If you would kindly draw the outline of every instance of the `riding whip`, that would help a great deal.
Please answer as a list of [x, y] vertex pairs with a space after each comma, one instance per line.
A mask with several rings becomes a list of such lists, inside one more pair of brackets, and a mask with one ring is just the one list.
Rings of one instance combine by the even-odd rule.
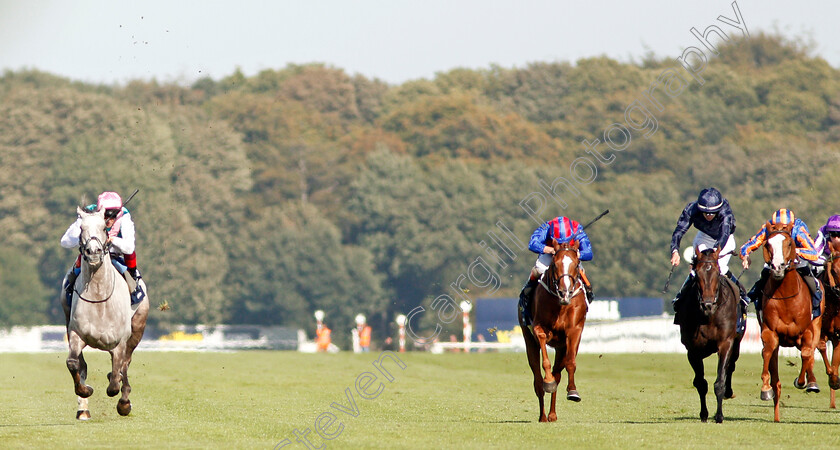
[[672, 265], [667, 279], [664, 287], [662, 291], [662, 293], [667, 293], [667, 292], [673, 273], [676, 266]]
[[139, 189], [135, 189], [135, 190], [128, 198], [128, 199], [123, 202], [122, 206], [125, 207], [134, 197], [139, 191]]
[[609, 208], [601, 213], [595, 218], [583, 226], [584, 229], [586, 229], [597, 221], [604, 216], [609, 213]]

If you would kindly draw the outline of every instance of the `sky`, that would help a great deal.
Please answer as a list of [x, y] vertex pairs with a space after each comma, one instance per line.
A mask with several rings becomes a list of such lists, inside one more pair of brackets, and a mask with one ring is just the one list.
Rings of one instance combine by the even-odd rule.
[[[623, 62], [639, 61], [647, 54], [676, 59], [688, 46], [700, 46], [689, 30], [694, 27], [701, 31], [714, 23], [733, 37], [741, 32], [716, 20], [720, 15], [735, 19], [731, 0], [637, 0], [631, 1], [567, 0], [322, 0], [272, 1], [228, 0], [60, 1], [0, 0], [0, 70], [36, 69], [87, 83], [121, 84], [138, 79], [187, 85], [205, 76], [218, 80], [239, 69], [248, 77], [267, 69], [282, 69], [288, 64], [320, 63], [395, 84], [458, 68], [523, 67], [532, 62], [576, 61], [581, 58], [605, 55]], [[803, 38], [814, 43], [814, 52], [835, 67], [840, 67], [840, 2], [827, 0], [808, 2], [740, 0], [736, 2], [749, 32], [777, 31], [790, 38]]]

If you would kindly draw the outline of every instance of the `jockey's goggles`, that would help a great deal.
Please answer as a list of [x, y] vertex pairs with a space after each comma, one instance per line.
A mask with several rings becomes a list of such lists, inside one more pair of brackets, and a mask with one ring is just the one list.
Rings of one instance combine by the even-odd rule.
[[107, 219], [115, 219], [119, 213], [121, 211], [118, 209], [107, 209], [106, 211], [105, 209], [104, 217]]

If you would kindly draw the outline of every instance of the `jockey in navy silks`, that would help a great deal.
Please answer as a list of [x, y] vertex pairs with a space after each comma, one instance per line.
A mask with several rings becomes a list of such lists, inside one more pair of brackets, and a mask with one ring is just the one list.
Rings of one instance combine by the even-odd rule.
[[[796, 259], [795, 258], [796, 269], [802, 277], [812, 294], [812, 309], [813, 319], [821, 314], [820, 307], [822, 296], [818, 281], [812, 272], [812, 265], [816, 266], [821, 264], [820, 259], [820, 253], [811, 237], [807, 225], [789, 209], [779, 209], [773, 213], [769, 221], [770, 225], [780, 224], [792, 224], [791, 237], [795, 245]], [[753, 237], [744, 244], [740, 250], [743, 266], [746, 270], [750, 264], [749, 253], [763, 246], [769, 234], [765, 223]], [[760, 307], [759, 294], [763, 289], [769, 277], [770, 271], [766, 263], [759, 278], [750, 291], [749, 298], [756, 303], [757, 307]]]
[[[593, 259], [593, 255], [590, 241], [582, 226], [578, 222], [563, 216], [560, 216], [546, 222], [534, 231], [529, 242], [529, 250], [539, 255], [527, 281], [522, 290], [519, 297], [519, 308], [526, 326], [531, 324], [530, 309], [529, 309], [534, 290], [540, 278], [550, 265], [555, 249], [548, 244], [552, 238], [559, 243], [567, 243], [573, 240], [579, 241], [579, 261], [589, 261]], [[580, 272], [588, 302], [593, 301], [593, 295], [591, 285], [581, 265]]]
[[[90, 212], [104, 210], [108, 239], [105, 245], [110, 247], [111, 259], [112, 263], [125, 278], [131, 292], [132, 305], [142, 301], [143, 294], [138, 281], [141, 276], [137, 268], [135, 245], [135, 226], [128, 209], [123, 206], [121, 197], [115, 192], [104, 192], [98, 196], [96, 204], [89, 205], [85, 209]], [[62, 248], [74, 248], [79, 246], [81, 218], [78, 219], [67, 229], [60, 241]], [[81, 255], [79, 255], [67, 276], [65, 287], [67, 305], [70, 305], [76, 278], [80, 272], [80, 262]], [[125, 277], [126, 272], [131, 277]]]
[[[735, 218], [728, 202], [716, 188], [712, 187], [701, 190], [697, 200], [686, 205], [679, 218], [671, 240], [671, 266], [678, 266], [680, 262], [679, 246], [682, 238], [692, 225], [698, 230], [691, 246], [700, 251], [717, 248], [721, 249], [718, 261], [721, 274], [726, 276], [738, 286], [741, 299], [741, 317], [739, 321], [739, 332], [745, 323], [746, 307], [748, 303], [745, 289], [729, 269], [728, 263], [736, 246], [733, 235], [735, 228]], [[695, 275], [692, 269], [673, 301], [674, 310], [678, 311], [678, 304], [693, 284]], [[679, 316], [675, 313], [674, 323], [678, 324]]]

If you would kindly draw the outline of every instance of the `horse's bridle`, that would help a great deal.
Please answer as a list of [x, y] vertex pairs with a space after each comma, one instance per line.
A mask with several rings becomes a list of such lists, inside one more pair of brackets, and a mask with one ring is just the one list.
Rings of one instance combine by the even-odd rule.
[[[781, 234], [785, 235], [792, 240], [793, 240], [791, 233], [785, 230], [775, 230], [768, 233], [767, 239], [777, 234]], [[795, 260], [795, 256], [789, 260], [785, 261], [782, 267], [785, 271], [789, 271], [791, 263]], [[764, 261], [769, 264], [769, 261]], [[794, 249], [794, 255], [795, 253], [795, 247]]]
[[[720, 294], [723, 284], [719, 280], [718, 287], [715, 292], [714, 300], [710, 303], [703, 302], [703, 298], [702, 293], [699, 288], [699, 280], [698, 283], [698, 287], [697, 292], [698, 298], [701, 308], [704, 308], [706, 304], [710, 305], [710, 311], [712, 311], [719, 306]], [[699, 265], [708, 266], [705, 270], [715, 270], [717, 275], [720, 276], [719, 272], [719, 268], [715, 267], [712, 265], [718, 261], [716, 260], [711, 261], [695, 262], [694, 268], [696, 275], [699, 279]]]
[[107, 250], [106, 245], [96, 236], [94, 236], [85, 241], [80, 238], [79, 253], [80, 251], [81, 256], [85, 261], [89, 261], [89, 259], [85, 252], [91, 242], [94, 241], [98, 242], [100, 244], [98, 250], [96, 250], [95, 254], [99, 254], [104, 261], [104, 255]]
[[[556, 265], [553, 258], [551, 263], [548, 269], [539, 280], [539, 283], [552, 295], [558, 298], [561, 304], [569, 304], [570, 300], [580, 291], [584, 288], [581, 281], [568, 273], [563, 273], [558, 277], [553, 274], [556, 272]], [[570, 278], [572, 282], [572, 289], [563, 289], [562, 294], [559, 285], [560, 280], [565, 279], [566, 277]], [[577, 261], [574, 268], [579, 268], [581, 261]], [[544, 280], [545, 277], [549, 280]]]
[[[99, 249], [95, 251], [95, 254], [100, 254], [101, 256], [100, 266], [105, 262], [105, 253], [108, 252], [108, 248], [97, 236], [93, 236], [85, 241], [80, 238], [80, 244], [79, 249], [81, 256], [85, 261], [89, 261], [89, 257], [85, 254], [85, 250], [89, 244], [93, 241], [99, 242]], [[85, 297], [74, 287], [74, 291], [78, 296], [82, 300], [89, 303], [102, 303], [110, 299], [114, 292], [116, 281], [116, 277], [112, 274], [111, 276], [112, 280], [111, 292], [104, 298], [100, 300], [93, 300]]]

